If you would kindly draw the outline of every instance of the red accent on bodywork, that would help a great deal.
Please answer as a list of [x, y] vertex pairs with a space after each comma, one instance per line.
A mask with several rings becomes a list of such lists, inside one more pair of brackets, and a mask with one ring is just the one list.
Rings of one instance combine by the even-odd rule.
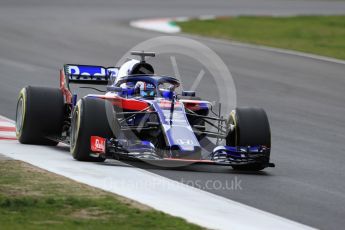
[[186, 103], [184, 104], [186, 108], [192, 111], [195, 111], [200, 109], [199, 103]]
[[194, 100], [182, 99], [184, 100], [179, 100], [184, 104], [185, 108], [186, 108], [192, 111], [200, 110], [200, 104], [202, 103], [206, 103], [203, 101]]
[[105, 147], [106, 139], [98, 136], [91, 136], [90, 140], [91, 150], [92, 152], [101, 153], [105, 153]]
[[60, 88], [65, 98], [66, 102], [66, 103], [71, 104], [72, 102], [72, 94], [68, 89], [66, 85], [66, 80], [65, 75], [63, 70], [61, 68], [60, 73]]
[[138, 111], [146, 109], [149, 105], [147, 102], [134, 99], [123, 98], [115, 95], [114, 96], [102, 95], [97, 95], [96, 97], [100, 98], [107, 99], [113, 103], [113, 105], [117, 106], [125, 110], [134, 110]]
[[[159, 102], [159, 106], [162, 108], [171, 108], [171, 106], [172, 102], [168, 100], [162, 100]], [[174, 107], [177, 108], [181, 106], [180, 102], [175, 102]]]
[[136, 100], [134, 99], [130, 99], [118, 98], [113, 101], [113, 104], [125, 110], [138, 110], [138, 111], [146, 109], [149, 105], [149, 104], [143, 101]]

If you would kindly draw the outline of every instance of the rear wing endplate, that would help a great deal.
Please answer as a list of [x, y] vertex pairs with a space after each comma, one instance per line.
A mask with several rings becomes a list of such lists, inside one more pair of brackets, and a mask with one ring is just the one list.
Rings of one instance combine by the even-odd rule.
[[110, 81], [114, 81], [118, 73], [119, 68], [117, 67], [108, 67], [89, 65], [69, 64], [65, 64], [64, 67], [64, 73], [67, 79], [68, 83], [91, 84], [107, 85]]

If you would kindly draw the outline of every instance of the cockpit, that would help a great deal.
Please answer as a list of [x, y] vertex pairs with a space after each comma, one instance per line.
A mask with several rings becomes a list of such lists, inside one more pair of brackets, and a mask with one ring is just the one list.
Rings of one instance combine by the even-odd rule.
[[139, 97], [147, 99], [152, 99], [158, 97], [169, 99], [173, 97], [176, 88], [178, 88], [180, 84], [178, 80], [172, 77], [164, 76], [154, 75], [154, 69], [150, 64], [146, 62], [145, 57], [155, 57], [155, 53], [149, 52], [132, 51], [131, 54], [135, 55], [140, 57], [140, 61], [135, 59], [128, 60], [120, 67], [117, 75], [113, 82], [112, 86], [121, 96], [129, 98], [134, 98]]
[[166, 76], [146, 75], [130, 75], [132, 76], [127, 76], [123, 78], [115, 84], [115, 87], [121, 88], [121, 96], [129, 98], [134, 98], [139, 97], [147, 99], [153, 99], [157, 97], [163, 97], [161, 98], [171, 99], [174, 94], [175, 90], [179, 87], [180, 84], [178, 80], [174, 78]]

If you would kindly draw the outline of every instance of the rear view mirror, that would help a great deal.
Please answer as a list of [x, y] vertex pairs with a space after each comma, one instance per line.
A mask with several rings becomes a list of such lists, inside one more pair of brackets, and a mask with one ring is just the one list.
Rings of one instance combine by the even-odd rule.
[[182, 91], [182, 96], [196, 97], [194, 96], [196, 95], [195, 91]]

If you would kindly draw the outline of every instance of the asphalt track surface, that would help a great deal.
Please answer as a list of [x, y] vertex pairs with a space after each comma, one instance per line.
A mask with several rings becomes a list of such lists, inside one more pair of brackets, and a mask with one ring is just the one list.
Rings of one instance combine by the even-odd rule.
[[[266, 109], [271, 123], [273, 148], [272, 159], [278, 166], [273, 169], [268, 169], [261, 173], [237, 173], [228, 168], [196, 166], [173, 170], [167, 169], [159, 169], [143, 165], [138, 166], [160, 175], [179, 181], [197, 183], [210, 192], [314, 227], [325, 229], [341, 229], [345, 224], [344, 216], [345, 212], [345, 144], [345, 65], [257, 49], [231, 45], [226, 42], [204, 39], [199, 39], [217, 53], [230, 68], [237, 88], [237, 100], [239, 105], [259, 106]], [[97, 1], [35, 1], [2, 0], [0, 6], [0, 113], [14, 120], [16, 99], [19, 91], [25, 85], [35, 85], [56, 86], [58, 82], [58, 69], [65, 63], [89, 63], [112, 66], [126, 51], [138, 43], [161, 34], [127, 27], [130, 19], [172, 16], [195, 16], [207, 14], [225, 15], [236, 14], [345, 14], [345, 1], [273, 1], [259, 0], [233, 1], [229, 0], [209, 1], [161, 1], [157, 0], [116, 2], [107, 0]], [[220, 181], [223, 185], [236, 178], [241, 181], [241, 189], [236, 190], [211, 188], [206, 186], [208, 181]], [[196, 76], [199, 70], [193, 72], [193, 62], [189, 66], [187, 59], [188, 70]]]

